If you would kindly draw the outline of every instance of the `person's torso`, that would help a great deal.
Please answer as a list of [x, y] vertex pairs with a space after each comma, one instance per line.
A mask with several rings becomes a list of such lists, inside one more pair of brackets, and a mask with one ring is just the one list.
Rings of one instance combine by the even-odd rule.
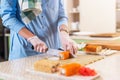
[[[58, 23], [59, 7], [59, 0], [42, 0], [42, 6], [41, 4], [43, 11], [42, 9], [42, 13], [38, 16], [31, 22], [27, 25], [26, 24], [27, 29], [28, 29], [34, 34], [37, 36], [46, 43], [48, 47], [53, 48], [57, 48], [59, 45], [60, 40], [59, 42], [58, 29]], [[27, 40], [22, 37], [14, 31], [11, 31], [11, 42], [15, 44], [12, 45], [22, 45], [27, 48], [28, 46], [28, 49], [31, 48], [32, 45], [28, 42], [27, 41]], [[21, 16], [17, 15], [18, 19], [20, 19], [20, 17]], [[18, 9], [18, 10], [17, 14], [20, 10]], [[15, 46], [12, 47], [16, 48]], [[19, 8], [19, 5], [18, 7]]]

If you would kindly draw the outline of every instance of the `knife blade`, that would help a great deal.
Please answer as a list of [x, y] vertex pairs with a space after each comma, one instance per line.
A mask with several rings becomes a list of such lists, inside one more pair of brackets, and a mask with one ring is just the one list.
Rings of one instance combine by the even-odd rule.
[[54, 49], [49, 48], [45, 53], [46, 54], [51, 56], [60, 57], [59, 53], [63, 51], [62, 50]]

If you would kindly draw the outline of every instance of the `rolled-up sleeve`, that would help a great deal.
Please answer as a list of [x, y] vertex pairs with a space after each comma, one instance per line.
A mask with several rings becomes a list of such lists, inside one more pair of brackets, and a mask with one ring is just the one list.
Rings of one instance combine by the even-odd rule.
[[1, 14], [3, 25], [8, 28], [18, 33], [23, 27], [25, 27], [24, 23], [23, 23], [17, 18], [18, 17], [16, 16], [20, 14], [18, 14], [17, 15], [18, 8], [17, 9], [18, 4], [17, 6], [17, 0], [1, 0]]
[[62, 25], [63, 24], [67, 25], [68, 27], [68, 19], [65, 9], [64, 4], [64, 0], [58, 0], [60, 1], [59, 6], [59, 10], [58, 23], [58, 27]]

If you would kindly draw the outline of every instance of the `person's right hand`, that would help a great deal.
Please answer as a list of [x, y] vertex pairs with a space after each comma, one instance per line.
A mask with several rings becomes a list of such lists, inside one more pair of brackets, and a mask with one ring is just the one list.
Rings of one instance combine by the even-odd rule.
[[45, 43], [36, 36], [34, 36], [28, 39], [28, 40], [33, 46], [35, 51], [39, 52], [43, 52], [43, 53], [47, 51], [48, 48], [47, 47]]

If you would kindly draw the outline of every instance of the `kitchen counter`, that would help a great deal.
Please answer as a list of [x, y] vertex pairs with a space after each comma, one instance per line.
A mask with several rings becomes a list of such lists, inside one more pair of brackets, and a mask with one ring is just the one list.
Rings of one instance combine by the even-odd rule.
[[69, 37], [73, 38], [71, 39], [75, 39], [82, 40], [80, 39], [85, 40], [116, 40], [120, 39], [120, 36], [116, 37], [91, 37], [87, 35], [73, 35]]
[[[64, 77], [58, 76], [60, 77], [54, 76], [47, 74], [47, 76], [38, 74], [32, 73], [28, 71], [32, 67], [34, 62], [46, 56], [44, 55], [35, 55], [37, 56], [33, 56], [21, 59], [11, 61], [1, 62], [0, 65], [0, 80], [79, 80], [81, 79], [72, 79], [72, 77], [71, 77], [68, 79], [68, 77]], [[120, 80], [120, 61], [119, 63], [120, 59], [120, 52], [117, 53], [112, 55], [94, 63], [89, 65], [88, 66], [97, 70], [100, 75], [101, 76], [97, 79], [95, 80]]]

